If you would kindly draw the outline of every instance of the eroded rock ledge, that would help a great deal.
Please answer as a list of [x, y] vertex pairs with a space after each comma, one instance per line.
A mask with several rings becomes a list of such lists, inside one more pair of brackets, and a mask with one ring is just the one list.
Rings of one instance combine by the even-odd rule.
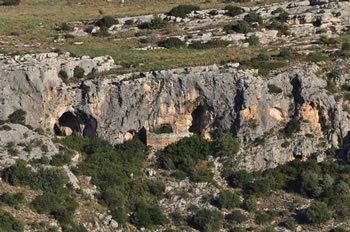
[[[343, 146], [347, 139], [349, 120], [347, 111], [343, 109], [347, 101], [336, 99], [326, 91], [327, 82], [320, 73], [320, 67], [316, 65], [300, 65], [279, 70], [268, 78], [259, 77], [256, 70], [239, 70], [236, 64], [216, 65], [143, 73], [135, 73], [123, 75], [109, 75], [104, 78], [87, 80], [74, 84], [67, 85], [57, 76], [62, 67], [78, 65], [91, 62], [90, 67], [106, 67], [98, 71], [106, 71], [114, 66], [110, 58], [81, 59], [73, 58], [61, 62], [58, 54], [43, 55], [44, 59], [27, 62], [21, 61], [22, 57], [17, 57], [18, 65], [10, 65], [15, 60], [3, 56], [0, 60], [2, 68], [0, 72], [0, 119], [5, 119], [15, 110], [22, 109], [27, 112], [26, 123], [35, 127], [46, 128], [59, 135], [81, 134], [87, 136], [99, 136], [113, 143], [117, 143], [130, 139], [137, 133], [144, 133], [145, 139], [157, 143], [161, 147], [169, 142], [167, 138], [175, 142], [178, 138], [195, 133], [203, 133], [208, 139], [221, 131], [230, 130], [240, 139], [241, 151], [237, 157], [238, 165], [249, 169], [262, 169], [272, 167], [292, 159], [297, 156], [306, 157], [322, 154], [327, 148]], [[288, 137], [281, 135], [281, 131], [292, 118], [300, 118], [301, 130]], [[173, 134], [168, 136], [153, 133], [165, 126]], [[349, 78], [349, 74], [345, 72], [339, 78], [338, 83], [345, 83]], [[339, 61], [340, 68], [349, 64], [344, 61]], [[271, 87], [277, 87], [278, 91], [273, 91]], [[57, 61], [52, 64], [48, 59]]]

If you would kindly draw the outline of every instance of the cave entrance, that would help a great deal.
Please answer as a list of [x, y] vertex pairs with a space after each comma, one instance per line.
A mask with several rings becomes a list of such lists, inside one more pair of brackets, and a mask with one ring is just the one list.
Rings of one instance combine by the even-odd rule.
[[97, 120], [90, 115], [87, 114], [81, 111], [76, 111], [78, 112], [66, 112], [62, 114], [58, 121], [54, 126], [54, 131], [56, 135], [61, 136], [81, 135], [87, 137], [96, 137], [97, 124]]
[[199, 105], [192, 113], [192, 124], [190, 128], [189, 127], [189, 132], [195, 133], [198, 134], [202, 134], [207, 128], [210, 122], [211, 118], [210, 112], [209, 112], [207, 107], [203, 105]]

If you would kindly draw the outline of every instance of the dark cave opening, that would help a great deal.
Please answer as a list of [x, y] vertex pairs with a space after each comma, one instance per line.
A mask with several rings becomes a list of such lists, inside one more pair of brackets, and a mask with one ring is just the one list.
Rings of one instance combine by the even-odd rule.
[[[78, 111], [73, 113], [71, 112], [66, 112], [62, 114], [58, 121], [54, 126], [54, 131], [56, 135], [60, 136], [81, 135], [85, 137], [96, 137], [97, 124], [97, 120], [90, 115], [89, 115], [82, 111]], [[66, 129], [69, 127], [70, 131]]]
[[192, 124], [190, 128], [189, 127], [189, 132], [190, 132], [198, 134], [202, 134], [209, 124], [210, 122], [210, 112], [209, 112], [207, 107], [203, 105], [199, 105], [192, 113]]

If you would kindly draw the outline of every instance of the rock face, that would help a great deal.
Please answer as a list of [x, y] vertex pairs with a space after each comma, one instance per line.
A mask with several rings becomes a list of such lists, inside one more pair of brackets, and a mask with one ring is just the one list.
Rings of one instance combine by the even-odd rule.
[[[342, 109], [345, 102], [328, 94], [326, 89], [327, 81], [319, 75], [320, 68], [316, 65], [295, 66], [276, 72], [267, 80], [257, 75], [256, 70], [239, 70], [234, 65], [197, 67], [147, 73], [137, 73], [117, 76], [111, 75], [102, 78], [82, 81], [77, 84], [66, 85], [58, 76], [57, 70], [43, 65], [30, 66], [25, 64], [10, 68], [6, 67], [0, 71], [0, 119], [6, 119], [14, 110], [22, 109], [27, 112], [26, 123], [36, 127], [48, 128], [59, 135], [79, 134], [92, 137], [97, 135], [115, 144], [130, 139], [138, 132], [149, 131], [167, 124], [175, 135], [167, 137], [176, 138], [181, 134], [198, 133], [205, 134], [208, 138], [226, 130], [232, 131], [239, 139], [241, 144], [241, 151], [237, 157], [238, 166], [250, 169], [263, 169], [272, 167], [292, 159], [297, 156], [306, 157], [322, 154], [328, 147], [341, 147], [346, 141], [348, 130], [348, 112]], [[292, 118], [300, 119], [301, 130], [286, 136], [281, 131]], [[343, 83], [350, 78], [348, 73], [339, 77], [339, 83]], [[341, 63], [345, 68], [348, 63]]]

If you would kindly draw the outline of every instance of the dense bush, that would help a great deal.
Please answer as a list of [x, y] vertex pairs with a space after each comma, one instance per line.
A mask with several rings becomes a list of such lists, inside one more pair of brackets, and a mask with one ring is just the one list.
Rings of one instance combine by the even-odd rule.
[[72, 149], [82, 152], [84, 156], [84, 161], [80, 163], [78, 168], [74, 173], [81, 174], [92, 177], [92, 183], [96, 185], [101, 193], [100, 196], [100, 201], [109, 208], [114, 219], [123, 224], [128, 218], [130, 222], [139, 227], [151, 227], [155, 225], [166, 223], [166, 218], [162, 214], [158, 206], [154, 203], [163, 194], [164, 186], [158, 182], [143, 181], [142, 176], [142, 170], [145, 159], [146, 146], [137, 138], [118, 145], [113, 146], [103, 140], [96, 138], [92, 139], [81, 137], [68, 137], [62, 142], [67, 146]]
[[261, 16], [255, 12], [252, 12], [244, 16], [244, 21], [245, 21], [251, 24], [253, 23], [257, 23], [262, 24], [263, 20]]
[[13, 194], [9, 193], [5, 193], [0, 196], [0, 201], [10, 206], [17, 208], [19, 208], [21, 204], [23, 204], [25, 200], [24, 195], [23, 193], [17, 193]]
[[223, 9], [227, 11], [226, 12], [225, 14], [228, 16], [229, 16], [233, 17], [241, 14], [244, 13], [244, 9], [240, 7], [231, 5], [229, 5], [227, 6]]
[[19, 124], [25, 124], [25, 122], [26, 114], [27, 114], [24, 110], [20, 109], [18, 110], [17, 110], [12, 113], [8, 116], [9, 122]]
[[259, 41], [259, 37], [256, 36], [256, 35], [253, 35], [249, 36], [246, 40], [246, 42], [248, 42], [250, 46], [255, 46], [259, 44], [260, 43]]
[[237, 194], [227, 190], [225, 191], [221, 191], [216, 198], [215, 198], [213, 203], [219, 208], [222, 209], [222, 208], [231, 209], [237, 207], [239, 207], [240, 203], [240, 199], [238, 195]]
[[157, 205], [150, 205], [142, 201], [136, 204], [136, 208], [134, 213], [131, 218], [131, 222], [139, 227], [139, 228], [144, 227], [148, 228], [152, 226], [153, 225], [162, 225], [168, 222], [167, 221], [166, 217], [161, 213], [161, 211]]
[[195, 49], [208, 49], [222, 47], [227, 47], [230, 43], [229, 41], [221, 40], [212, 40], [204, 43], [202, 42], [194, 42], [188, 46], [190, 47], [188, 48]]
[[197, 11], [201, 9], [197, 6], [191, 5], [180, 5], [178, 6], [173, 8], [169, 11], [168, 15], [178, 17], [185, 18], [187, 15], [188, 14], [194, 11]]
[[281, 35], [287, 35], [291, 34], [289, 32], [289, 28], [287, 24], [279, 22], [280, 21], [272, 20], [270, 24], [266, 26], [267, 29], [274, 30], [278, 30], [280, 36]]
[[272, 215], [268, 212], [257, 212], [255, 218], [255, 223], [260, 225], [263, 224], [269, 224], [272, 220], [273, 219]]
[[68, 152], [61, 152], [57, 154], [51, 157], [53, 158], [50, 161], [50, 165], [57, 166], [62, 166], [66, 164], [69, 164], [72, 158], [72, 155]]
[[227, 33], [232, 33], [234, 32], [239, 33], [243, 33], [245, 34], [251, 31], [249, 23], [243, 20], [242, 20], [237, 23], [232, 25], [228, 25], [224, 26], [224, 31]]
[[311, 206], [304, 210], [303, 214], [302, 212], [302, 217], [305, 222], [311, 224], [318, 224], [323, 223], [331, 219], [332, 217], [332, 213], [328, 208], [326, 204], [322, 202], [313, 202], [311, 205]]
[[236, 172], [233, 172], [228, 178], [230, 185], [235, 188], [237, 187], [241, 188], [245, 186], [253, 181], [253, 175], [245, 170], [240, 170]]
[[249, 218], [245, 215], [239, 210], [233, 210], [231, 213], [227, 214], [225, 218], [229, 223], [236, 224], [240, 224], [248, 219]]
[[24, 227], [23, 224], [10, 214], [0, 209], [0, 231], [9, 232], [20, 232], [24, 231]]
[[215, 143], [215, 152], [216, 156], [219, 156], [224, 157], [222, 156], [229, 157], [234, 157], [234, 155], [238, 153], [240, 147], [239, 144], [238, 140], [234, 137], [232, 133], [228, 132], [224, 133], [222, 133]]
[[8, 6], [15, 5], [19, 5], [21, 1], [22, 0], [3, 0], [3, 5]]
[[150, 22], [143, 23], [139, 25], [139, 28], [142, 29], [160, 29], [164, 28], [168, 25], [168, 21], [162, 19], [160, 16], [156, 15], [157, 16], [154, 16]]
[[294, 118], [290, 120], [287, 124], [283, 130], [283, 132], [284, 132], [286, 136], [290, 136], [299, 131], [300, 131], [300, 120], [298, 118]]
[[37, 196], [31, 203], [32, 207], [39, 213], [43, 213], [48, 214], [52, 216], [63, 225], [73, 224], [73, 217], [75, 210], [78, 206], [78, 205], [70, 195], [66, 189], [61, 189], [54, 192], [45, 192], [41, 195]]
[[159, 167], [165, 169], [171, 170], [172, 169], [176, 169], [181, 170], [189, 174], [191, 173], [197, 161], [202, 160], [206, 160], [210, 153], [210, 145], [205, 139], [198, 135], [194, 135], [194, 136], [182, 139], [176, 143], [170, 145], [163, 150], [159, 153], [157, 162]]
[[158, 43], [158, 46], [168, 48], [168, 49], [173, 48], [179, 48], [186, 47], [186, 43], [180, 39], [178, 38], [169, 38], [167, 39], [162, 41]]
[[97, 26], [102, 27], [110, 28], [112, 26], [116, 24], [118, 24], [118, 20], [116, 19], [112, 16], [104, 16], [104, 17], [97, 21], [96, 24]]
[[82, 79], [84, 77], [85, 73], [84, 69], [78, 66], [77, 65], [74, 69], [73, 73], [74, 77], [78, 79]]
[[278, 7], [280, 8], [278, 8], [272, 12], [273, 15], [277, 15], [276, 18], [278, 20], [282, 22], [286, 22], [289, 18], [289, 13], [282, 8]]
[[58, 76], [62, 79], [64, 83], [67, 83], [69, 77], [68, 76], [67, 72], [63, 70], [60, 70], [58, 74]]
[[194, 228], [204, 232], [210, 232], [219, 231], [220, 228], [222, 224], [223, 218], [223, 216], [219, 211], [206, 209], [201, 209], [192, 217], [190, 221], [190, 225]]

